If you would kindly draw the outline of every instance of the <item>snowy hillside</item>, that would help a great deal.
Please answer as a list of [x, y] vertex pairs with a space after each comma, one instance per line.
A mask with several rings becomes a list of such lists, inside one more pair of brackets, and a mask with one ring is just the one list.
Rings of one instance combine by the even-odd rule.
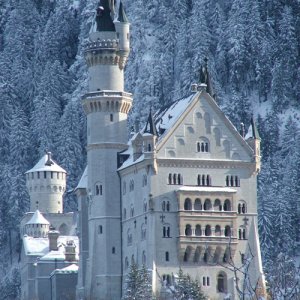
[[[264, 263], [271, 287], [275, 293], [288, 289], [276, 276], [285, 269], [295, 273], [291, 259], [299, 252], [300, 176], [300, 75], [299, 60], [300, 38], [300, 2], [293, 0], [214, 0], [123, 0], [131, 25], [131, 42], [132, 48], [126, 72], [126, 89], [134, 94], [134, 106], [130, 116], [130, 125], [138, 118], [143, 122], [151, 106], [157, 109], [189, 94], [191, 84], [198, 81], [200, 64], [207, 57], [218, 102], [239, 130], [241, 121], [248, 127], [252, 115], [256, 117], [262, 141], [263, 164], [258, 186], [259, 204], [259, 225]], [[68, 192], [65, 198], [65, 210], [76, 210], [76, 199], [72, 191], [77, 184], [84, 168], [86, 157], [85, 149], [86, 139], [85, 119], [81, 106], [80, 99], [86, 88], [86, 69], [82, 54], [82, 47], [92, 24], [97, 0], [0, 0], [0, 183], [2, 194], [0, 205], [0, 271], [10, 276], [3, 277], [0, 283], [1, 299], [18, 299], [18, 263], [19, 247], [18, 226], [23, 213], [29, 209], [29, 199], [25, 186], [24, 172], [32, 167], [46, 150], [52, 151], [55, 159], [68, 173]], [[293, 277], [284, 283], [294, 285]]]

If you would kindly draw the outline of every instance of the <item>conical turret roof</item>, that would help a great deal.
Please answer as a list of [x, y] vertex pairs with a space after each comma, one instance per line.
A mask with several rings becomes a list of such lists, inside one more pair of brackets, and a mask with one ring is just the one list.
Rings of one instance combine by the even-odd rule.
[[36, 210], [31, 218], [26, 224], [27, 225], [35, 224], [50, 225], [50, 224], [45, 217], [41, 214], [39, 210]]
[[118, 21], [124, 23], [128, 23], [128, 20], [125, 12], [124, 7], [122, 2], [120, 2], [118, 16]]
[[110, 0], [101, 0], [98, 6], [97, 10], [96, 19], [97, 27], [96, 31], [102, 32], [107, 31], [115, 31], [115, 26], [113, 22], [111, 9]]
[[148, 118], [144, 131], [144, 133], [149, 133], [153, 135], [157, 136], [157, 132], [154, 121], [152, 113], [152, 112], [151, 108], [149, 114]]
[[56, 163], [52, 160], [50, 151], [48, 153], [44, 155], [34, 167], [26, 172], [27, 173], [35, 172], [40, 171], [50, 171], [68, 173]]

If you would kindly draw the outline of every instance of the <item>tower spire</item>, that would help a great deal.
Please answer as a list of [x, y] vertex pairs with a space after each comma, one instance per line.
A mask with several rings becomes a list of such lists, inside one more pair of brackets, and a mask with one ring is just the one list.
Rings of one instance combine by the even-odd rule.
[[149, 133], [153, 135], [157, 136], [157, 132], [153, 117], [152, 113], [152, 109], [150, 107], [150, 110], [147, 121], [145, 128], [144, 133]]
[[97, 26], [96, 31], [102, 32], [109, 31], [115, 31], [115, 26], [113, 22], [112, 13], [110, 2], [109, 0], [101, 0], [97, 8], [96, 15], [96, 20]]

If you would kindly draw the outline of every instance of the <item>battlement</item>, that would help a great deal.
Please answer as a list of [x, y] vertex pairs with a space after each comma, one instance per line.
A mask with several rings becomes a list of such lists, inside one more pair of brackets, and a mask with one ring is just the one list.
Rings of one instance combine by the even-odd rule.
[[90, 52], [106, 50], [117, 50], [119, 44], [117, 40], [113, 39], [114, 40], [109, 39], [105, 40], [105, 39], [98, 39], [95, 41], [90, 41], [85, 44], [84, 48], [84, 52], [86, 53]]

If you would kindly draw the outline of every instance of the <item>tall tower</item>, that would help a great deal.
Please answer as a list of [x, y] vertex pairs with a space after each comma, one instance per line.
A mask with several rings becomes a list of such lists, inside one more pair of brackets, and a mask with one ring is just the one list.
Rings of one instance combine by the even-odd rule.
[[88, 66], [89, 76], [89, 92], [84, 96], [82, 101], [84, 110], [87, 116], [87, 135], [88, 187], [89, 209], [88, 215], [89, 229], [89, 256], [87, 264], [87, 273], [85, 287], [86, 299], [109, 300], [121, 300], [121, 268], [122, 264], [121, 249], [121, 220], [120, 197], [120, 186], [117, 171], [117, 153], [127, 148], [127, 116], [132, 104], [131, 94], [124, 92], [124, 68], [129, 52], [129, 24], [121, 3], [115, 14], [113, 1], [107, 0], [101, 0], [97, 12], [96, 20], [85, 49], [85, 58]]

